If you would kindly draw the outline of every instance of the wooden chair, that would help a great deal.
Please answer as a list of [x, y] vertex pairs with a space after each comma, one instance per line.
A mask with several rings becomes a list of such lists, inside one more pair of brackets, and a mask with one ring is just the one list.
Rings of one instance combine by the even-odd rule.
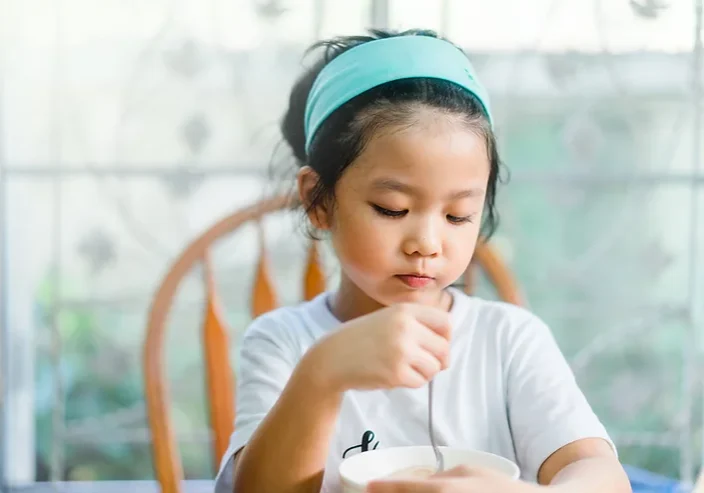
[[[227, 325], [223, 317], [215, 286], [209, 252], [214, 243], [251, 221], [258, 222], [267, 214], [291, 207], [295, 202], [288, 196], [278, 196], [252, 205], [224, 218], [205, 231], [181, 253], [163, 280], [153, 300], [149, 314], [143, 356], [146, 402], [152, 445], [155, 474], [163, 493], [182, 493], [183, 472], [169, 409], [170, 400], [164, 361], [164, 343], [167, 318], [178, 286], [191, 269], [199, 263], [203, 265], [206, 296], [202, 334], [210, 424], [213, 438], [212, 453], [216, 465], [225, 453], [234, 424], [235, 383], [228, 356], [229, 348]], [[475, 267], [481, 267], [495, 288], [500, 299], [517, 304], [523, 304], [514, 278], [494, 250], [488, 244], [480, 243], [476, 249], [471, 267], [467, 270], [465, 291], [471, 292], [474, 285]], [[251, 295], [251, 310], [254, 318], [278, 306], [276, 296], [269, 274], [268, 259], [265, 252], [263, 233], [260, 233], [261, 249]], [[314, 241], [310, 248], [304, 275], [303, 291], [305, 299], [310, 299], [324, 290], [325, 280], [319, 261]]]

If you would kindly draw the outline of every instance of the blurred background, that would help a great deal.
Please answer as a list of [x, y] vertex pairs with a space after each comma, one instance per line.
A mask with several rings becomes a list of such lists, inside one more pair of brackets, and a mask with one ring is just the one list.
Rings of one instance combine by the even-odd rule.
[[[437, 29], [469, 53], [493, 98], [499, 142], [511, 179], [499, 191], [502, 225], [492, 241], [519, 281], [531, 309], [549, 323], [587, 396], [618, 445], [623, 463], [691, 482], [702, 462], [702, 332], [704, 328], [704, 185], [700, 104], [702, 55], [697, 34], [701, 0], [103, 0], [0, 0], [0, 326], [2, 337], [2, 470], [5, 484], [17, 485], [49, 480], [153, 479], [149, 431], [146, 423], [141, 358], [147, 315], [155, 290], [179, 253], [200, 233], [228, 213], [289, 186], [294, 163], [277, 130], [293, 80], [303, 68], [305, 48], [322, 37], [359, 33], [370, 27]], [[204, 297], [200, 273], [194, 272], [181, 288], [167, 328], [167, 362], [175, 426], [187, 478], [210, 478], [219, 459], [210, 453], [200, 338]], [[250, 320], [250, 294], [259, 247], [256, 227], [247, 226], [216, 246], [213, 257], [219, 291], [231, 330], [233, 362], [237, 357], [237, 340]], [[279, 297], [287, 304], [299, 301], [307, 245], [297, 213], [281, 213], [266, 220], [264, 229]]]

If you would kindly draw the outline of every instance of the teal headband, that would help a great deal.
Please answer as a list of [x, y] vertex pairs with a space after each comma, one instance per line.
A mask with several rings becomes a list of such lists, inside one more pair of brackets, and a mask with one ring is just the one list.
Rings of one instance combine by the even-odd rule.
[[325, 120], [338, 108], [355, 97], [375, 87], [390, 81], [413, 78], [434, 78], [449, 81], [465, 89], [479, 99], [491, 125], [492, 121], [487, 91], [479, 81], [471, 63], [464, 53], [449, 42], [433, 37], [418, 35], [409, 35], [381, 39], [361, 44], [341, 54], [325, 66], [315, 80], [307, 100], [304, 119], [307, 152], [317, 131]]

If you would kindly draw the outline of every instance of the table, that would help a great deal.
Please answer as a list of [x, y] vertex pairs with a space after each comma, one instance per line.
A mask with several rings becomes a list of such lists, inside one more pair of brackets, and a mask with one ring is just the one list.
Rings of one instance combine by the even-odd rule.
[[[102, 481], [100, 482], [71, 482], [49, 483], [36, 483], [32, 485], [19, 487], [11, 487], [4, 490], [0, 487], [0, 493], [161, 493], [157, 483], [153, 481]], [[630, 478], [634, 493], [686, 493], [690, 490], [674, 480], [662, 477], [633, 467], [625, 466]], [[213, 493], [214, 487], [214, 480], [190, 480], [184, 482], [184, 493]]]
[[[153, 481], [111, 481], [87, 482], [77, 482], [37, 483], [26, 486], [11, 487], [1, 493], [161, 493], [158, 484]], [[204, 480], [190, 480], [184, 482], [184, 493], [213, 493], [214, 487], [214, 481]]]

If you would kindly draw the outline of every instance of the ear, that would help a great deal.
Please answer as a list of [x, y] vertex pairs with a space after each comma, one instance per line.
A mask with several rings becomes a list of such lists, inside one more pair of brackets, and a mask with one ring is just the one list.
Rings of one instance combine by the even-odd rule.
[[320, 204], [312, 208], [310, 206], [312, 202], [312, 193], [320, 178], [318, 174], [310, 166], [304, 166], [298, 171], [297, 180], [299, 198], [304, 208], [307, 212], [307, 216], [315, 228], [321, 230], [326, 230], [330, 229], [330, 224], [327, 212], [324, 206]]

